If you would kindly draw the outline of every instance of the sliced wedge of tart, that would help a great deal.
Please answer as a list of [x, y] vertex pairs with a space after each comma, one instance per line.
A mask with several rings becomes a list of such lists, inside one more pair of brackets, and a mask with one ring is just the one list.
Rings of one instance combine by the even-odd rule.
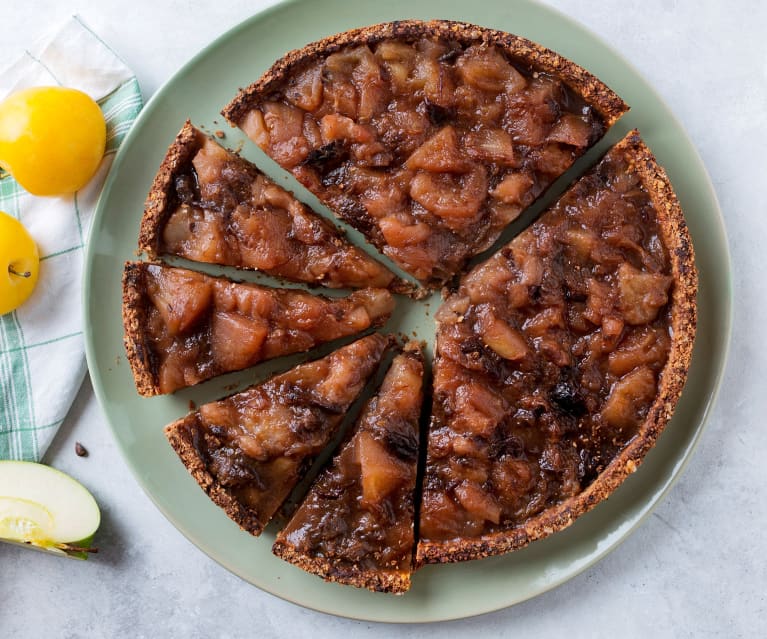
[[391, 338], [373, 334], [335, 351], [324, 358], [297, 366], [291, 370], [222, 400], [200, 406], [198, 410], [166, 427], [165, 433], [171, 445], [194, 478], [214, 502], [243, 529], [254, 535], [259, 535], [319, 454], [334, 436], [347, 411], [377, 368]]
[[139, 248], [154, 259], [161, 255], [173, 255], [196, 261], [256, 270], [288, 280], [337, 288], [389, 288], [394, 291], [408, 293], [414, 291], [412, 286], [398, 278], [384, 266], [350, 243], [339, 230], [264, 175], [257, 167], [231, 151], [226, 150], [187, 121], [166, 154], [147, 199], [139, 237]]
[[594, 76], [565, 58], [524, 38], [462, 22], [406, 20], [348, 31], [311, 44], [280, 59], [256, 83], [241, 91], [222, 113], [331, 208], [335, 214], [365, 234], [371, 242], [406, 271], [430, 287], [438, 286], [456, 274], [470, 257], [489, 247], [508, 223], [530, 204], [628, 109], [621, 99]]
[[509, 551], [563, 528], [606, 497], [637, 468], [669, 420], [686, 379], [695, 334], [697, 277], [692, 247], [682, 212], [666, 175], [634, 130], [608, 153], [596, 167], [575, 183], [539, 220], [491, 258], [470, 271], [438, 311], [434, 384], [434, 408], [429, 432], [417, 557], [419, 563], [467, 560]]
[[127, 262], [123, 277], [123, 316], [126, 350], [138, 391], [143, 396], [170, 393], [224, 373], [243, 369], [261, 361], [308, 350], [320, 344], [383, 324], [388, 318], [394, 306], [393, 298], [386, 289], [361, 289], [344, 298], [328, 298], [293, 289], [279, 289], [246, 283], [240, 283], [190, 270], [143, 262]]
[[288, 524], [278, 535], [273, 548], [276, 555], [326, 580], [382, 592], [403, 593], [409, 589], [414, 547], [414, 502], [418, 453], [419, 419], [423, 394], [423, 359], [419, 346], [410, 342], [404, 352], [395, 357], [378, 393], [368, 403], [352, 431], [352, 435], [317, 479]]

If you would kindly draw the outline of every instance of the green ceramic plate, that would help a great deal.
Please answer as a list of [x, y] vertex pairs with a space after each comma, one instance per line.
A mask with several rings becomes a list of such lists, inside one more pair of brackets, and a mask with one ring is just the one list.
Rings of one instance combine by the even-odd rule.
[[[552, 588], [588, 567], [618, 545], [656, 505], [687, 462], [714, 400], [724, 365], [730, 330], [731, 298], [730, 267], [723, 221], [706, 170], [681, 126], [648, 84], [625, 60], [580, 26], [556, 12], [529, 1], [467, 2], [463, 0], [395, 0], [349, 3], [344, 0], [309, 0], [284, 3], [257, 15], [213, 43], [178, 72], [149, 102], [121, 148], [103, 193], [91, 232], [84, 283], [88, 362], [95, 390], [126, 460], [145, 491], [177, 528], [207, 554], [241, 577], [271, 593], [310, 608], [360, 619], [398, 622], [443, 620], [473, 615], [509, 606]], [[427, 567], [416, 574], [411, 592], [398, 598], [325, 583], [271, 556], [272, 528], [256, 539], [239, 530], [199, 489], [166, 443], [161, 427], [186, 413], [191, 397], [199, 403], [228, 393], [225, 384], [249, 384], [286, 365], [286, 361], [227, 377], [171, 397], [144, 399], [136, 394], [122, 347], [120, 276], [124, 260], [133, 258], [143, 201], [166, 148], [187, 117], [211, 130], [226, 129], [230, 146], [242, 139], [227, 128], [218, 113], [239, 88], [255, 80], [272, 62], [288, 50], [333, 33], [368, 24], [403, 18], [441, 18], [465, 20], [526, 36], [564, 54], [608, 82], [633, 108], [598, 151], [636, 125], [670, 174], [687, 217], [694, 242], [700, 274], [699, 331], [689, 380], [675, 417], [639, 471], [606, 502], [562, 532], [511, 555], [456, 565]], [[431, 339], [434, 303], [417, 305], [402, 299], [390, 327]], [[317, 202], [283, 174], [249, 142], [243, 153], [311, 203]]]

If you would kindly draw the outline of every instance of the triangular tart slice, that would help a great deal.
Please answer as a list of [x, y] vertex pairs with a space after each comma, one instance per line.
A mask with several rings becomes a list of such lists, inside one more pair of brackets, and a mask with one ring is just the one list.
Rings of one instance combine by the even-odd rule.
[[439, 286], [459, 272], [468, 259], [489, 247], [506, 227], [603, 134], [628, 108], [613, 91], [581, 67], [540, 45], [511, 34], [458, 22], [405, 20], [344, 32], [288, 53], [251, 86], [241, 91], [222, 113], [280, 164], [291, 172], [338, 216], [365, 234], [369, 240], [398, 265], [430, 288]]
[[127, 262], [123, 277], [123, 316], [126, 350], [138, 391], [143, 396], [170, 393], [224, 373], [240, 370], [265, 360], [308, 350], [323, 343], [382, 325], [388, 318], [394, 306], [393, 298], [387, 289], [362, 289], [342, 298], [330, 298], [311, 294], [302, 290], [273, 288], [249, 283], [241, 283], [191, 270], [144, 262]]
[[139, 236], [139, 248], [154, 259], [161, 255], [174, 255], [198, 262], [218, 264], [259, 271], [292, 281], [338, 288], [388, 288], [396, 292], [411, 293], [414, 287], [396, 276], [383, 265], [349, 242], [338, 229], [272, 181], [254, 165], [238, 155], [225, 149], [187, 121], [168, 150], [147, 199]]
[[272, 550], [276, 555], [326, 580], [382, 592], [402, 593], [409, 589], [414, 547], [414, 502], [418, 453], [419, 419], [423, 394], [423, 359], [419, 346], [410, 342], [403, 353], [395, 357], [378, 393], [368, 402], [346, 443], [318, 477], [290, 521], [277, 537]]
[[183, 463], [201, 487], [240, 527], [254, 535], [259, 535], [319, 454], [334, 436], [346, 413], [378, 366], [390, 339], [379, 334], [373, 334], [337, 350], [322, 359], [303, 364], [225, 399], [200, 406], [198, 410], [165, 427], [165, 435]]
[[468, 273], [438, 311], [434, 369], [434, 401], [427, 448], [417, 560], [421, 563], [467, 560], [509, 551], [564, 528], [613, 492], [639, 465], [670, 419], [686, 379], [695, 335], [697, 278], [693, 249], [682, 212], [667, 175], [634, 130], [613, 148], [530, 227], [492, 257]]

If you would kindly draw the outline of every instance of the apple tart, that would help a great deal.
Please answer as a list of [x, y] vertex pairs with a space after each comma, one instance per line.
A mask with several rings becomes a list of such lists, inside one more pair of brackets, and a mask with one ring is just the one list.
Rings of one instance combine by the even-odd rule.
[[438, 310], [432, 419], [429, 430], [417, 556], [418, 563], [459, 561], [507, 552], [563, 528], [607, 496], [635, 470], [669, 420], [686, 379], [695, 331], [697, 278], [688, 231], [668, 178], [634, 130], [573, 186], [531, 226], [493, 256], [470, 271]]
[[436, 288], [461, 270], [469, 258], [492, 245], [504, 227], [529, 205], [628, 109], [621, 99], [594, 76], [560, 55], [518, 36], [459, 22], [405, 20], [344, 32], [294, 51], [277, 61], [256, 83], [241, 91], [221, 113], [326, 204], [339, 217], [361, 231], [382, 252], [425, 285]]
[[382, 592], [402, 593], [409, 589], [414, 547], [414, 508], [419, 436], [419, 420], [423, 395], [423, 358], [419, 347], [411, 342], [395, 357], [377, 394], [368, 402], [347, 441], [314, 483], [290, 521], [279, 533], [273, 547], [275, 555], [327, 580]]
[[378, 367], [382, 356], [391, 339], [374, 333], [339, 349], [324, 358], [303, 364], [225, 399], [200, 406], [198, 410], [166, 427], [166, 436], [183, 463], [204, 491], [240, 527], [254, 535], [259, 535], [322, 450], [326, 447], [336, 432], [349, 408]]
[[[153, 263], [126, 263], [123, 286], [124, 341], [140, 394], [163, 394], [269, 359], [382, 325], [393, 311], [393, 291], [417, 296], [445, 284], [437, 320], [429, 429], [418, 433], [424, 389], [424, 357], [413, 341], [395, 356], [382, 384], [273, 543], [273, 554], [326, 580], [382, 592], [405, 593], [413, 572], [424, 564], [462, 561], [506, 553], [564, 528], [608, 496], [636, 470], [671, 418], [686, 379], [696, 330], [697, 271], [687, 226], [668, 177], [635, 130], [630, 132], [515, 239], [466, 273], [468, 262], [497, 241], [502, 231], [607, 132], [628, 107], [609, 87], [574, 63], [524, 38], [460, 22], [405, 20], [343, 32], [287, 54], [222, 110], [225, 117], [371, 243], [424, 286], [410, 285], [346, 240], [338, 230], [246, 161], [187, 123], [167, 152], [146, 204], [138, 245], [154, 260], [161, 255], [256, 270], [297, 282], [358, 290], [343, 299], [247, 284]], [[374, 374], [394, 337], [373, 334], [217, 402], [208, 403], [164, 429], [170, 444], [199, 485], [240, 527], [258, 536], [336, 434], [351, 405]]]
[[323, 343], [382, 325], [388, 319], [394, 306], [393, 298], [386, 289], [361, 289], [343, 298], [329, 298], [294, 289], [280, 289], [233, 281], [185, 269], [143, 262], [127, 262], [123, 277], [123, 319], [125, 331], [125, 346], [138, 391], [145, 396], [169, 393], [224, 373], [243, 369], [265, 360], [308, 350]]

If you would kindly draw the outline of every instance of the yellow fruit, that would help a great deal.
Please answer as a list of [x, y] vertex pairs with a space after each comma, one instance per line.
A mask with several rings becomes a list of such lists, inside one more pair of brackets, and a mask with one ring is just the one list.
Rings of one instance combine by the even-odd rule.
[[22, 224], [17, 220], [4, 212], [0, 212], [0, 316], [17, 308], [30, 296], [37, 282], [39, 269], [39, 258], [37, 246]]
[[100, 109], [94, 100], [81, 91], [59, 87], [35, 87], [14, 92], [0, 104], [0, 166], [7, 171], [29, 192], [35, 195], [61, 195], [73, 193], [85, 185], [95, 173], [103, 156], [106, 139], [106, 124]]

